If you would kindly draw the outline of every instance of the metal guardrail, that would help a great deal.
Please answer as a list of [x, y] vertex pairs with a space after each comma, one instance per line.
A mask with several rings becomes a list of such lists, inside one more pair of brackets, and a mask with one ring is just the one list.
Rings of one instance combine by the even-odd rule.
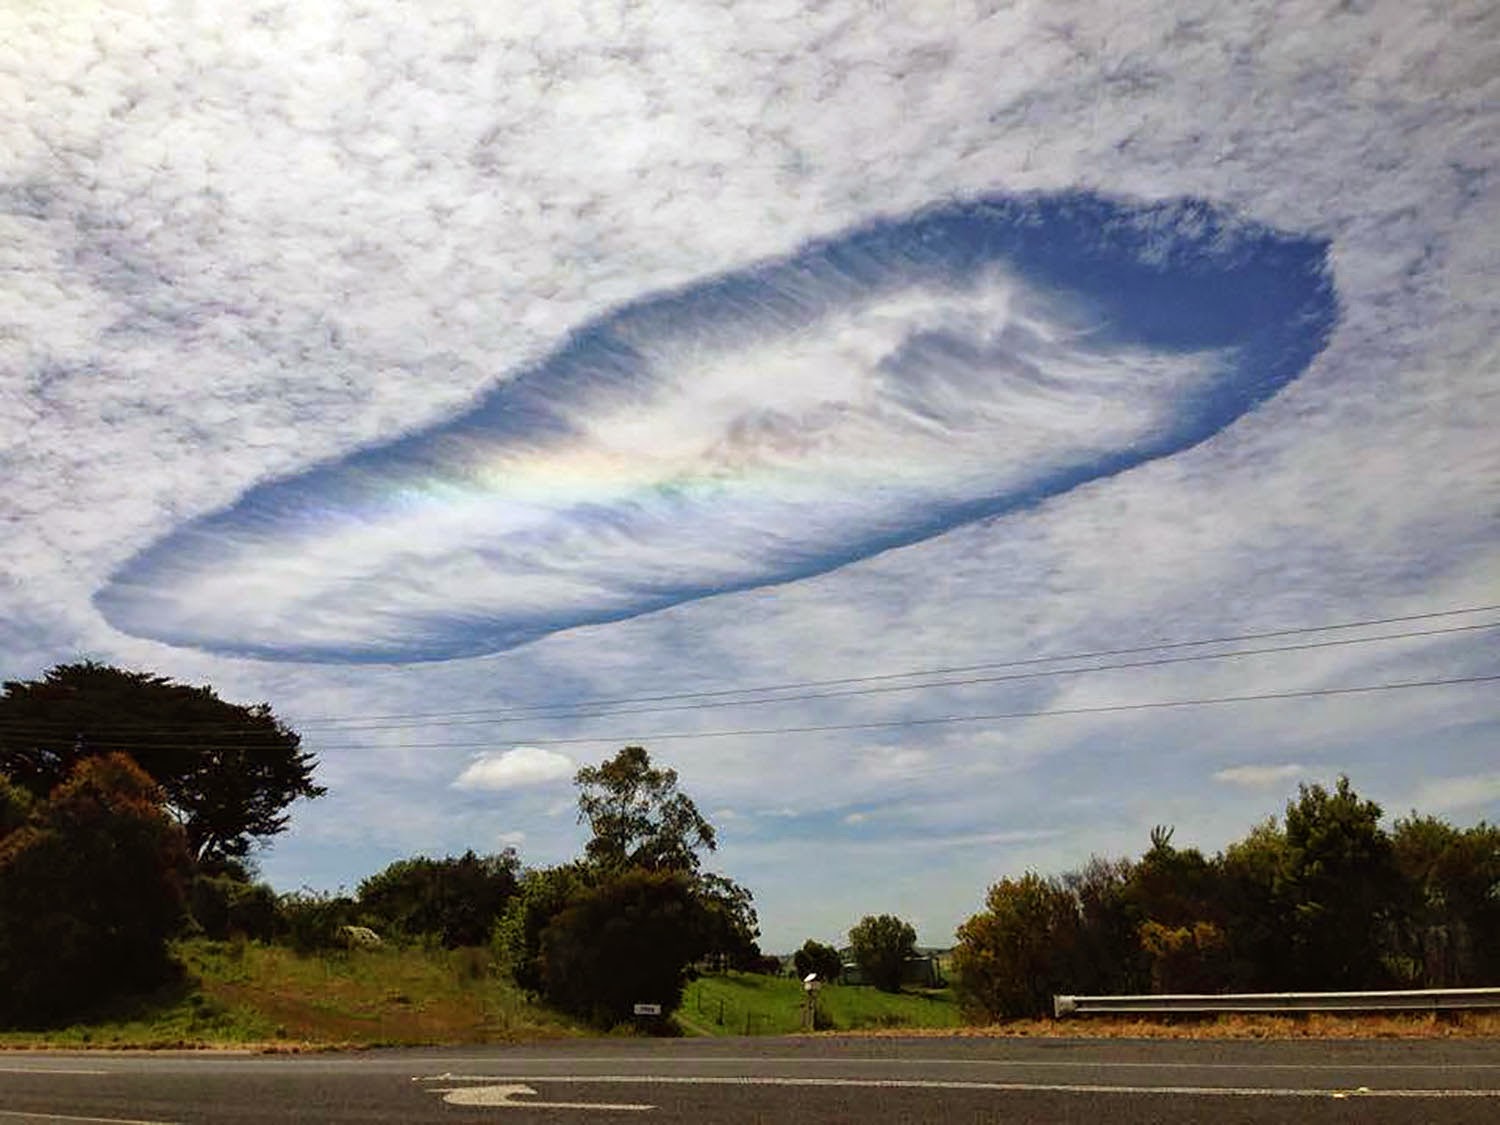
[[1305, 992], [1097, 996], [1054, 995], [1055, 1017], [1096, 1014], [1147, 1014], [1240, 1012], [1283, 1013], [1338, 1011], [1428, 1011], [1500, 1008], [1500, 987], [1447, 989], [1349, 992]]

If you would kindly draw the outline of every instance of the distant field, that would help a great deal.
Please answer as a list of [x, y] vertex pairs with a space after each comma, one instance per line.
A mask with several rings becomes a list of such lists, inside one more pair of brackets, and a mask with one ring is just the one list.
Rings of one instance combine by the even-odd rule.
[[[801, 1029], [803, 993], [801, 983], [793, 979], [734, 973], [701, 977], [688, 986], [677, 1020], [687, 1034], [697, 1035], [789, 1034]], [[818, 1029], [850, 1031], [899, 1028], [948, 1029], [959, 1027], [962, 1021], [949, 989], [882, 993], [872, 987], [829, 985], [820, 990], [818, 1001]]]

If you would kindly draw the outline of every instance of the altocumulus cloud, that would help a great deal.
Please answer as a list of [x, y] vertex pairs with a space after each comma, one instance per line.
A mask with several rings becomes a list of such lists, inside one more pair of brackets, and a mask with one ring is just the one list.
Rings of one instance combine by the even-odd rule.
[[1038, 502], [1205, 441], [1297, 377], [1323, 346], [1337, 316], [1324, 241], [1251, 224], [1198, 199], [1143, 205], [1077, 192], [1038, 196], [991, 196], [870, 223], [783, 257], [638, 300], [581, 327], [542, 362], [506, 377], [467, 414], [251, 491], [228, 509], [188, 523], [127, 563], [95, 597], [106, 618], [124, 631], [170, 643], [271, 659], [411, 662], [501, 651], [576, 626], [620, 620], [704, 597], [794, 581]]
[[572, 777], [576, 764], [564, 754], [538, 747], [520, 746], [508, 751], [482, 754], [475, 757], [453, 782], [455, 788], [477, 790], [505, 790], [539, 785]]

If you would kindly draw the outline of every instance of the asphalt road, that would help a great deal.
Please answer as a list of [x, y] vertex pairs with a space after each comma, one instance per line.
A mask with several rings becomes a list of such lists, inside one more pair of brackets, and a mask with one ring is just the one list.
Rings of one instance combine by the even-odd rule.
[[0, 1052], [0, 1122], [87, 1122], [114, 1125], [280, 1122], [467, 1123], [616, 1121], [649, 1123], [716, 1122], [1085, 1123], [1099, 1125], [1170, 1122], [1291, 1123], [1500, 1122], [1500, 1041], [1259, 1042], [1078, 1040], [849, 1039], [821, 1038], [661, 1041], [595, 1041], [546, 1045], [301, 1055], [57, 1053]]

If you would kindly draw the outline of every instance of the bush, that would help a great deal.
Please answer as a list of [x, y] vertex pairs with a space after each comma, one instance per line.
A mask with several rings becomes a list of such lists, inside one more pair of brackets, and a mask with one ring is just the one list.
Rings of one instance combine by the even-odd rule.
[[571, 864], [549, 868], [529, 870], [522, 877], [518, 891], [510, 900], [505, 913], [495, 927], [492, 942], [497, 961], [504, 965], [519, 986], [534, 995], [541, 995], [544, 987], [542, 964], [542, 936], [547, 926], [589, 885], [582, 866]]
[[184, 833], [161, 806], [160, 791], [130, 758], [119, 754], [83, 760], [50, 796], [20, 815], [20, 803], [0, 792], [0, 825], [9, 826], [0, 836], [0, 1022], [45, 1021], [68, 1015], [116, 994], [160, 983], [174, 973], [166, 943], [186, 921], [183, 882], [189, 862]]
[[842, 959], [837, 949], [809, 938], [794, 955], [793, 960], [797, 976], [803, 979], [811, 973], [816, 973], [819, 979], [826, 982], [833, 982], [838, 980], [842, 974]]
[[985, 911], [970, 918], [957, 931], [959, 942], [954, 951], [955, 989], [961, 1006], [969, 1017], [991, 1020], [1049, 1014], [1052, 993], [1065, 991], [1077, 940], [1078, 918], [1072, 897], [1063, 887], [1032, 872], [1018, 880], [1006, 879], [989, 888]]
[[904, 965], [908, 957], [914, 956], [916, 936], [913, 926], [892, 915], [867, 916], [849, 931], [849, 937], [852, 955], [867, 979], [880, 990], [894, 992], [900, 989]]
[[552, 1004], [605, 1028], [630, 1020], [635, 1002], [657, 1003], [668, 1013], [679, 1005], [690, 965], [707, 951], [707, 918], [692, 878], [680, 872], [655, 872], [636, 869], [625, 872], [581, 893], [547, 925], [541, 935], [540, 965], [544, 997]]
[[215, 940], [225, 940], [235, 935], [255, 940], [269, 941], [275, 936], [278, 924], [278, 902], [274, 890], [266, 884], [253, 884], [231, 877], [198, 874], [193, 879], [188, 893], [192, 917], [205, 936]]
[[342, 930], [353, 922], [355, 903], [346, 896], [334, 896], [305, 889], [281, 896], [278, 902], [278, 936], [284, 937], [294, 951], [304, 954], [347, 948]]
[[421, 856], [399, 861], [361, 883], [358, 890], [359, 911], [378, 930], [413, 937], [435, 937], [445, 948], [484, 945], [518, 887], [518, 861], [514, 850], [480, 858], [471, 849], [461, 857], [436, 860]]

